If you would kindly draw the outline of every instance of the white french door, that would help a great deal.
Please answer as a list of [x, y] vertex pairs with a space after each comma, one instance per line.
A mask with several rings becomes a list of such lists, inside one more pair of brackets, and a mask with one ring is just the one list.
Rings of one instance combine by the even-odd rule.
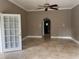
[[21, 16], [18, 14], [19, 15], [15, 14], [3, 14], [2, 17], [3, 21], [2, 19], [2, 23], [3, 27], [2, 26], [3, 30], [2, 29], [3, 33], [3, 38], [4, 36], [3, 45], [2, 43], [3, 47], [3, 50], [4, 52], [17, 50], [21, 50], [22, 49], [21, 36]]

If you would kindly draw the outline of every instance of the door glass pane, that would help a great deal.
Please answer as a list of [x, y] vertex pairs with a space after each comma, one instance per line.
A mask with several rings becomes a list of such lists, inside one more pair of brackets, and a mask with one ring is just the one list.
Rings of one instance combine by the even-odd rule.
[[11, 48], [14, 48], [15, 42], [14, 44], [15, 40], [14, 42], [15, 36], [11, 35], [10, 38], [10, 44]]
[[19, 35], [15, 36], [15, 47], [19, 47], [19, 36], [17, 36]]
[[19, 21], [17, 16], [5, 16], [3, 17], [4, 19], [4, 26], [5, 38], [5, 49], [13, 49], [11, 48], [15, 49], [13, 48], [18, 48], [20, 44], [20, 42], [19, 37], [20, 39], [19, 32]]
[[4, 16], [4, 28], [5, 32], [4, 30], [5, 34], [5, 46], [6, 50], [8, 48], [10, 48], [10, 30], [9, 21], [9, 17]]
[[10, 44], [11, 48], [14, 48], [15, 43], [14, 45], [15, 40], [14, 42], [15, 36], [15, 30], [14, 23], [14, 19], [11, 15], [9, 18], [10, 22], [9, 20], [10, 24]]

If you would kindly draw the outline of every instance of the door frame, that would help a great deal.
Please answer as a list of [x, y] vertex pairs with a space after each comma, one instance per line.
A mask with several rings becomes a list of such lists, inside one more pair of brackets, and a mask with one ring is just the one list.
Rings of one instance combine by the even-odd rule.
[[51, 20], [49, 18], [44, 18], [42, 22], [42, 36], [44, 36], [44, 21], [47, 19], [50, 21], [50, 35], [51, 33]]

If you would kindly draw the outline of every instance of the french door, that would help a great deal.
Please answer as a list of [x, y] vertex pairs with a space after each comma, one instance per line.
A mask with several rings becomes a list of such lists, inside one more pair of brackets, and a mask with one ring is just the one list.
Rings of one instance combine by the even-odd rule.
[[2, 48], [3, 52], [12, 51], [19, 50], [23, 49], [22, 48], [21, 34], [21, 16], [18, 14], [3, 14], [1, 17], [2, 21], [1, 19], [2, 23], [2, 34], [3, 32], [2, 36], [3, 40], [2, 39], [3, 44], [2, 42], [3, 50]]

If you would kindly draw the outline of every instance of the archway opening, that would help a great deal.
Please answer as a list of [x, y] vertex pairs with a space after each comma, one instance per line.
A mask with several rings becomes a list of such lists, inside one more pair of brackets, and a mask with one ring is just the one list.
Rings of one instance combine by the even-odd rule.
[[51, 22], [49, 18], [45, 18], [44, 20], [43, 18], [43, 36], [46, 40], [47, 39], [51, 37]]

